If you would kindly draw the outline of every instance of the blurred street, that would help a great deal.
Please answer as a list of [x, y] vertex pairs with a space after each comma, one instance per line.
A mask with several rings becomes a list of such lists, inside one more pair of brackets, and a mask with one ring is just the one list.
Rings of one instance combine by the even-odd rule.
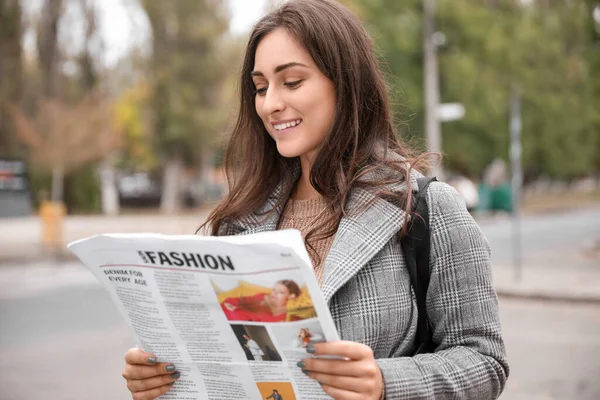
[[[524, 267], [523, 280], [514, 284], [511, 263], [511, 221], [506, 218], [483, 218], [479, 221], [494, 250], [494, 272], [497, 285], [509, 295], [512, 288], [517, 296], [513, 298], [500, 293], [501, 316], [512, 372], [502, 399], [591, 400], [600, 398], [600, 304], [600, 264], [595, 246], [600, 238], [600, 226], [591, 222], [600, 220], [600, 209], [589, 209], [560, 214], [526, 216], [522, 220]], [[46, 399], [51, 400], [88, 399], [130, 399], [120, 374], [123, 354], [132, 343], [128, 330], [105, 292], [94, 279], [78, 262], [67, 260], [55, 262], [39, 260], [33, 263], [4, 262], [0, 267], [0, 318], [2, 325], [0, 337], [0, 396], [2, 400]], [[102, 231], [151, 231], [167, 233], [189, 233], [197, 227], [197, 215], [170, 219], [171, 225], [165, 223], [164, 217], [121, 217], [93, 225], [94, 217], [77, 217], [69, 223], [73, 233], [67, 235], [85, 235]], [[5, 220], [0, 231], [0, 240], [12, 241], [13, 251], [18, 245], [18, 220]], [[534, 293], [543, 289], [550, 299], [554, 293], [559, 300], [574, 298], [583, 291], [587, 302], [541, 301], [526, 298], [528, 293]], [[22, 236], [33, 252], [32, 234]], [[31, 220], [26, 219], [21, 231], [31, 230]]]
[[[336, 0], [355, 14], [368, 33], [375, 52], [372, 57], [358, 34], [343, 33], [356, 23], [340, 23], [346, 13], [339, 12], [301, 33], [300, 26], [316, 19], [296, 11], [299, 20], [282, 50], [257, 51], [267, 33], [258, 21], [284, 0], [34, 0], [0, 0], [0, 400], [131, 400], [121, 375], [124, 352], [134, 344], [130, 332], [104, 289], [65, 246], [70, 242], [101, 233], [194, 234], [218, 201], [228, 192], [241, 204], [256, 204], [255, 193], [265, 193], [284, 176], [281, 156], [314, 159], [315, 171], [335, 171], [310, 178], [324, 188], [346, 190], [379, 156], [380, 140], [393, 127], [408, 160], [424, 151], [443, 155], [438, 166], [435, 157], [417, 157], [416, 169], [431, 162], [428, 174], [454, 186], [492, 246], [492, 266], [511, 372], [502, 400], [600, 400], [600, 73], [600, 26], [600, 0], [485, 0]], [[279, 149], [283, 122], [290, 146], [298, 155]], [[335, 90], [331, 96], [313, 95], [325, 92], [312, 84], [327, 80]], [[299, 54], [306, 54], [308, 72], [295, 73]], [[252, 92], [278, 107], [260, 106]], [[247, 185], [229, 185], [241, 170], [239, 181]], [[276, 80], [270, 79], [289, 67], [295, 67]], [[517, 222], [510, 216], [515, 211], [523, 214]], [[275, 141], [264, 141], [266, 128]]]

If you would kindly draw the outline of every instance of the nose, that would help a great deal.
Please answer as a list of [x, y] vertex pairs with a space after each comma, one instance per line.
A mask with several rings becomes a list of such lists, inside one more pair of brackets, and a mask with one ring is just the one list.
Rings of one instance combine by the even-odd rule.
[[266, 92], [263, 104], [263, 111], [266, 115], [270, 115], [275, 113], [280, 112], [284, 109], [285, 105], [280, 92], [275, 88], [269, 87]]

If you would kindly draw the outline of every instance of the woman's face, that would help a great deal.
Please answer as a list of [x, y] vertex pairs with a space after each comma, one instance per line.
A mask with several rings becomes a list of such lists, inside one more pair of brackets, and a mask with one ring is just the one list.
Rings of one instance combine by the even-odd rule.
[[256, 51], [254, 69], [251, 74], [256, 90], [255, 104], [256, 110], [269, 134], [275, 141], [279, 153], [285, 157], [305, 157], [312, 162], [316, 150], [331, 130], [334, 121], [336, 102], [334, 84], [317, 67], [309, 54], [286, 30], [279, 28], [266, 35], [259, 43]]
[[286, 305], [290, 297], [290, 293], [287, 287], [281, 283], [276, 283], [273, 288], [270, 294], [271, 303], [276, 306], [282, 307]]

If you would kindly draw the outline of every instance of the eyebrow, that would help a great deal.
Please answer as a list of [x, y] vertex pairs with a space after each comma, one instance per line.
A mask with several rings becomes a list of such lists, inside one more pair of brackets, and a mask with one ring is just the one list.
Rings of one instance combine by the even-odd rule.
[[[304, 64], [297, 62], [291, 62], [277, 66], [274, 70], [274, 73], [278, 73], [288, 68], [294, 67], [297, 66], [308, 68], [308, 66]], [[259, 71], [253, 71], [250, 74], [252, 77], [257, 76], [265, 77], [263, 73]]]

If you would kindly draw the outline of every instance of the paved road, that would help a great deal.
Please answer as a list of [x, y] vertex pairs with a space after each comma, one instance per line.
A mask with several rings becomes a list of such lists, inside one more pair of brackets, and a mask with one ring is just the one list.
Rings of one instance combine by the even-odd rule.
[[[524, 265], [538, 265], [560, 267], [574, 262], [574, 256], [581, 256], [581, 253], [596, 246], [600, 246], [600, 208], [590, 208], [592, 209], [577, 210], [562, 214], [532, 215], [522, 217], [520, 226], [522, 239]], [[494, 265], [511, 265], [513, 258], [513, 241], [514, 225], [512, 220], [506, 216], [498, 218], [483, 218], [478, 220], [479, 224], [492, 246], [492, 260]], [[599, 262], [590, 258], [577, 259], [579, 264], [591, 267], [598, 267]]]
[[[0, 322], [0, 400], [27, 400], [34, 399], [57, 400], [125, 400], [129, 398], [120, 375], [122, 356], [131, 343], [129, 334], [106, 293], [83, 268], [72, 263], [52, 267], [44, 266], [21, 269], [0, 268]], [[598, 400], [600, 395], [600, 305], [571, 305], [511, 300], [503, 299], [501, 303], [501, 315], [512, 372], [503, 400]]]

